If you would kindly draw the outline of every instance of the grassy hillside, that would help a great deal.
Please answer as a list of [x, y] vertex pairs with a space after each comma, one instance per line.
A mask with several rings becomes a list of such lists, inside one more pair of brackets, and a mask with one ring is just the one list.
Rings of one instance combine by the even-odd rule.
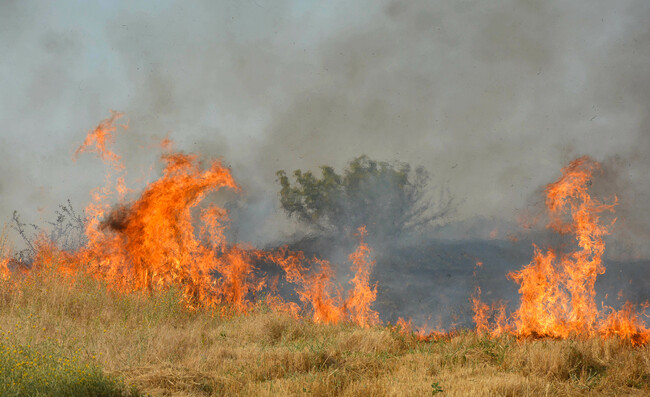
[[[387, 326], [364, 329], [349, 325], [320, 325], [272, 311], [260, 304], [249, 314], [214, 315], [206, 311], [190, 312], [179, 303], [180, 295], [173, 291], [149, 296], [113, 292], [103, 284], [90, 278], [70, 279], [53, 270], [44, 270], [16, 280], [0, 282], [0, 330], [2, 338], [0, 349], [0, 394], [33, 395], [40, 390], [42, 394], [115, 395], [269, 395], [353, 396], [374, 395], [647, 395], [650, 391], [650, 347], [636, 347], [614, 340], [536, 340], [518, 341], [511, 337], [488, 338], [469, 331], [426, 342]], [[48, 382], [57, 384], [57, 388], [46, 389]]]

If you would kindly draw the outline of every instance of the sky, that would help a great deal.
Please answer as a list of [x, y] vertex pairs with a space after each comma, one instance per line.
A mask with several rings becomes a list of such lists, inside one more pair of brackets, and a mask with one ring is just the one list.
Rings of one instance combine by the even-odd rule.
[[381, 160], [400, 160], [428, 169], [434, 185], [446, 185], [461, 203], [454, 220], [489, 219], [495, 223], [515, 221], [521, 213], [538, 204], [544, 185], [560, 177], [560, 169], [577, 156], [588, 155], [603, 163], [612, 192], [619, 198], [617, 229], [620, 237], [644, 246], [650, 237], [650, 48], [650, 2], [643, 0], [603, 0], [385, 1], [161, 1], [154, 3], [146, 1], [4, 1], [0, 3], [0, 217], [5, 222], [16, 209], [31, 223], [51, 218], [57, 206], [69, 199], [79, 208], [88, 203], [90, 189], [103, 185], [104, 166], [90, 155], [73, 161], [72, 154], [87, 132], [114, 110], [124, 113], [130, 129], [118, 132], [117, 151], [122, 154], [134, 187], [157, 176], [155, 143], [168, 135], [182, 151], [200, 153], [203, 158], [222, 158], [242, 186], [241, 201], [247, 204], [240, 238], [257, 243], [269, 242], [292, 227], [279, 207], [276, 170], [313, 169], [328, 163], [340, 170], [353, 158], [362, 154]]

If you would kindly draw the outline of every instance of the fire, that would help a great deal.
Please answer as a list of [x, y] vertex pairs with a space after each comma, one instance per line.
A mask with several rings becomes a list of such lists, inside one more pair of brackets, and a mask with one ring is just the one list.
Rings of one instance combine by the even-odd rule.
[[575, 237], [578, 249], [570, 253], [559, 253], [552, 249], [545, 251], [535, 246], [534, 257], [530, 264], [518, 271], [510, 273], [508, 277], [518, 283], [521, 296], [520, 306], [509, 319], [505, 315], [505, 310], [500, 310], [493, 324], [489, 326], [487, 318], [489, 314], [488, 306], [480, 301], [480, 288], [472, 303], [477, 330], [494, 334], [512, 332], [521, 337], [541, 337], [566, 338], [570, 336], [593, 337], [598, 335], [607, 336], [618, 336], [636, 343], [647, 343], [650, 333], [628, 302], [619, 312], [612, 309], [608, 316], [598, 310], [595, 300], [595, 283], [597, 276], [606, 272], [601, 260], [605, 249], [604, 239], [615, 220], [608, 224], [601, 222], [601, 213], [613, 212], [617, 202], [616, 197], [609, 203], [603, 203], [589, 195], [593, 172], [599, 169], [599, 164], [588, 157], [581, 157], [562, 170], [562, 176], [555, 182], [546, 187], [546, 203], [550, 219], [548, 227], [562, 234], [569, 234]]
[[[323, 323], [339, 323], [345, 316], [339, 291], [333, 291], [332, 279], [334, 275], [329, 262], [315, 258], [310, 261], [307, 260], [302, 252], [293, 252], [284, 247], [275, 252], [261, 252], [262, 257], [279, 265], [285, 272], [287, 281], [297, 285], [296, 292], [301, 302], [310, 305], [313, 310], [313, 321]], [[307, 262], [318, 268], [318, 272], [309, 272], [306, 266]]]
[[9, 280], [11, 273], [10, 269], [8, 267], [9, 259], [8, 257], [6, 258], [1, 258], [0, 261], [0, 280], [5, 281]]
[[[239, 244], [229, 244], [224, 235], [229, 221], [227, 211], [215, 205], [200, 205], [208, 195], [223, 189], [240, 190], [229, 170], [216, 160], [204, 167], [196, 155], [173, 152], [172, 142], [167, 136], [160, 145], [164, 167], [160, 178], [146, 186], [137, 198], [130, 201], [125, 199], [132, 191], [125, 187], [126, 171], [120, 156], [111, 150], [118, 128], [116, 121], [123, 115], [113, 112], [110, 118], [103, 121], [89, 133], [74, 155], [75, 160], [82, 152], [95, 153], [108, 167], [105, 186], [91, 192], [91, 202], [85, 210], [88, 217], [85, 233], [89, 242], [75, 252], [63, 252], [44, 239], [39, 239], [32, 268], [37, 269], [57, 264], [59, 271], [70, 276], [85, 273], [102, 280], [111, 288], [124, 292], [139, 291], [149, 292], [176, 288], [181, 292], [184, 303], [191, 308], [232, 308], [243, 313], [252, 306], [254, 294], [268, 287], [266, 278], [255, 275], [254, 260], [264, 258], [282, 267], [289, 282], [297, 283], [299, 299], [312, 307], [314, 321], [328, 323], [347, 321], [366, 327], [379, 323], [378, 314], [370, 308], [376, 297], [376, 287], [371, 287], [369, 281], [373, 263], [369, 260], [370, 248], [364, 243], [365, 227], [358, 229], [359, 247], [350, 257], [353, 272], [352, 287], [347, 299], [341, 299], [341, 287], [335, 284], [333, 271], [329, 262], [315, 259], [307, 261], [302, 252], [290, 252], [286, 247], [274, 252], [261, 251]], [[299, 309], [294, 303], [284, 301], [271, 290], [266, 303], [297, 315]], [[4, 259], [0, 264], [0, 276], [10, 275]], [[318, 271], [308, 271], [307, 263], [317, 266]]]
[[313, 321], [323, 323], [338, 323], [344, 321], [348, 321], [365, 328], [380, 323], [378, 313], [370, 308], [376, 297], [377, 293], [376, 286], [370, 286], [370, 274], [375, 262], [369, 261], [370, 249], [363, 240], [367, 232], [365, 226], [361, 226], [358, 230], [359, 245], [356, 251], [349, 256], [355, 276], [350, 282], [353, 287], [350, 291], [347, 298], [343, 299], [340, 292], [341, 288], [335, 289], [333, 283], [334, 274], [329, 262], [315, 258], [310, 261], [320, 269], [316, 272], [308, 272], [304, 265], [306, 261], [303, 252], [291, 252], [284, 248], [274, 253], [264, 253], [264, 257], [280, 265], [285, 272], [287, 280], [298, 285], [297, 293], [301, 301], [305, 304], [309, 304], [313, 309]]
[[87, 135], [84, 141], [75, 152], [73, 158], [76, 159], [81, 153], [88, 152], [96, 152], [101, 158], [101, 159], [118, 169], [123, 169], [124, 167], [121, 161], [121, 157], [109, 149], [108, 146], [114, 143], [115, 139], [114, 132], [117, 132], [117, 127], [114, 122], [124, 116], [118, 112], [111, 111], [111, 117], [102, 121], [96, 128]]
[[370, 249], [364, 241], [364, 238], [367, 233], [365, 226], [361, 226], [358, 230], [357, 235], [360, 241], [357, 250], [348, 257], [353, 264], [352, 270], [356, 276], [349, 282], [354, 286], [346, 302], [346, 305], [350, 313], [351, 320], [355, 323], [363, 327], [367, 327], [379, 323], [378, 313], [370, 309], [370, 305], [375, 301], [377, 294], [376, 286], [370, 287], [370, 277], [371, 271], [374, 266], [374, 262], [369, 261]]
[[8, 266], [10, 259], [10, 254], [9, 250], [7, 246], [7, 225], [5, 224], [2, 229], [0, 233], [0, 280], [5, 281], [10, 280], [11, 272]]
[[[90, 264], [85, 270], [108, 281], [110, 285], [125, 290], [160, 290], [174, 285], [181, 286], [184, 299], [189, 306], [213, 306], [222, 302], [230, 302], [238, 308], [243, 308], [243, 296], [260, 287], [249, 282], [251, 271], [250, 261], [238, 246], [228, 247], [223, 236], [225, 210], [213, 207], [204, 210], [201, 217], [203, 237], [208, 238], [210, 244], [202, 244], [195, 235], [192, 223], [192, 210], [210, 193], [225, 188], [238, 189], [229, 171], [217, 161], [213, 161], [206, 170], [202, 169], [197, 156], [171, 152], [162, 156], [165, 165], [162, 177], [146, 187], [138, 199], [130, 203], [121, 203], [110, 210], [105, 203], [110, 191], [109, 186], [102, 190], [103, 195], [95, 194], [87, 212], [90, 216], [86, 232], [90, 243], [75, 254], [74, 264]], [[91, 148], [118, 170], [123, 169], [118, 157], [107, 150], [103, 142], [115, 139], [109, 133], [115, 131], [112, 118], [101, 124], [89, 137], [98, 136], [102, 138], [87, 139], [77, 152]], [[122, 176], [114, 189], [121, 198], [124, 193]], [[216, 281], [211, 273], [217, 269], [222, 277]]]
[[473, 315], [473, 320], [476, 326], [476, 331], [479, 333], [486, 333], [489, 329], [489, 323], [488, 325], [490, 307], [485, 303], [481, 301], [481, 289], [477, 286], [474, 294], [471, 299]]
[[[286, 246], [269, 252], [227, 242], [228, 212], [215, 204], [201, 205], [207, 196], [224, 189], [240, 190], [229, 169], [216, 159], [204, 165], [196, 155], [174, 152], [172, 141], [166, 137], [160, 145], [164, 167], [161, 177], [145, 187], [139, 195], [125, 186], [126, 171], [120, 156], [111, 150], [118, 128], [116, 121], [123, 115], [113, 113], [92, 130], [74, 154], [74, 159], [83, 153], [94, 153], [108, 165], [105, 186], [91, 191], [91, 202], [86, 208], [86, 245], [73, 252], [62, 251], [42, 236], [35, 242], [32, 269], [53, 268], [69, 278], [83, 273], [104, 281], [110, 288], [127, 293], [134, 291], [152, 292], [176, 288], [188, 308], [197, 309], [248, 311], [255, 303], [256, 294], [264, 291], [267, 304], [297, 316], [307, 311], [314, 322], [325, 323], [349, 322], [365, 328], [380, 324], [379, 314], [371, 308], [377, 296], [377, 286], [371, 283], [371, 273], [375, 264], [365, 240], [367, 233], [365, 225], [357, 229], [358, 247], [349, 257], [351, 276], [348, 289], [337, 283], [333, 266], [327, 261], [316, 258], [309, 259], [301, 252], [292, 252]], [[478, 286], [471, 301], [477, 332], [495, 336], [506, 333], [524, 337], [618, 337], [639, 345], [650, 342], [650, 331], [633, 305], [628, 302], [618, 311], [608, 307], [599, 310], [595, 302], [595, 280], [606, 271], [601, 261], [605, 250], [604, 239], [615, 221], [602, 222], [601, 215], [614, 212], [617, 201], [601, 202], [589, 194], [593, 174], [599, 169], [599, 164], [588, 157], [581, 157], [562, 170], [562, 177], [546, 187], [546, 204], [549, 214], [548, 229], [575, 237], [576, 249], [571, 253], [535, 247], [532, 262], [507, 276], [518, 283], [522, 303], [509, 317], [504, 303], [489, 305], [481, 301], [481, 291]], [[260, 260], [271, 262], [283, 270], [287, 282], [293, 284], [301, 305], [283, 300], [276, 291], [277, 279], [270, 283], [254, 266]], [[16, 273], [7, 254], [0, 251], [0, 279], [7, 281]], [[450, 334], [437, 331], [427, 334], [424, 327], [416, 334], [421, 341]], [[400, 318], [397, 329], [412, 330], [411, 322]], [[476, 262], [475, 273], [484, 263]]]

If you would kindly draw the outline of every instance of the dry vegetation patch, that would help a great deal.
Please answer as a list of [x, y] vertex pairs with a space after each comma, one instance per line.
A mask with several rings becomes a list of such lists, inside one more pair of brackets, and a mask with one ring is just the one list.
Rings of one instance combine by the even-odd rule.
[[188, 311], [180, 303], [180, 294], [173, 290], [152, 295], [116, 293], [105, 285], [90, 278], [68, 279], [55, 272], [45, 271], [28, 275], [21, 281], [3, 282], [0, 287], [0, 331], [12, 335], [12, 343], [34, 346], [46, 342], [62, 356], [74, 356], [81, 367], [92, 365], [151, 395], [281, 395], [340, 396], [387, 395], [647, 395], [650, 391], [650, 352], [648, 347], [635, 347], [617, 340], [518, 340], [510, 335], [494, 338], [467, 331], [427, 342], [418, 341], [416, 336], [383, 326], [364, 329], [349, 325], [322, 325], [270, 310], [262, 305], [247, 314], [216, 314], [204, 311]]

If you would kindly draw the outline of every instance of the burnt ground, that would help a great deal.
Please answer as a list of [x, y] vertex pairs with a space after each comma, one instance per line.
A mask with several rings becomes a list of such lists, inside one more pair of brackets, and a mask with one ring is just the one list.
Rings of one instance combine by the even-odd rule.
[[[378, 295], [373, 308], [379, 312], [381, 320], [394, 323], [399, 317], [411, 318], [415, 326], [426, 325], [430, 328], [449, 329], [455, 327], [464, 328], [473, 326], [470, 298], [478, 285], [482, 291], [482, 300], [487, 303], [502, 301], [508, 302], [508, 309], [514, 309], [518, 304], [518, 285], [506, 276], [508, 272], [514, 271], [529, 263], [533, 254], [533, 247], [530, 241], [490, 240], [447, 240], [431, 239], [417, 244], [398, 244], [378, 249], [370, 243], [376, 263], [371, 280], [377, 283]], [[638, 303], [650, 300], [650, 260], [624, 261], [604, 260], [607, 272], [598, 278], [596, 284], [598, 305], [607, 298], [606, 304], [617, 308], [626, 300]], [[355, 248], [354, 243], [338, 241], [332, 237], [307, 237], [288, 245], [291, 250], [303, 251], [307, 256], [330, 260], [336, 269], [338, 282], [346, 288], [350, 273], [347, 257]], [[257, 267], [270, 278], [279, 277], [281, 281], [278, 285], [281, 294], [285, 299], [297, 301], [293, 287], [282, 280], [282, 272], [275, 265], [258, 263]], [[481, 267], [476, 266], [476, 262], [483, 262]], [[622, 299], [617, 297], [622, 290]]]

